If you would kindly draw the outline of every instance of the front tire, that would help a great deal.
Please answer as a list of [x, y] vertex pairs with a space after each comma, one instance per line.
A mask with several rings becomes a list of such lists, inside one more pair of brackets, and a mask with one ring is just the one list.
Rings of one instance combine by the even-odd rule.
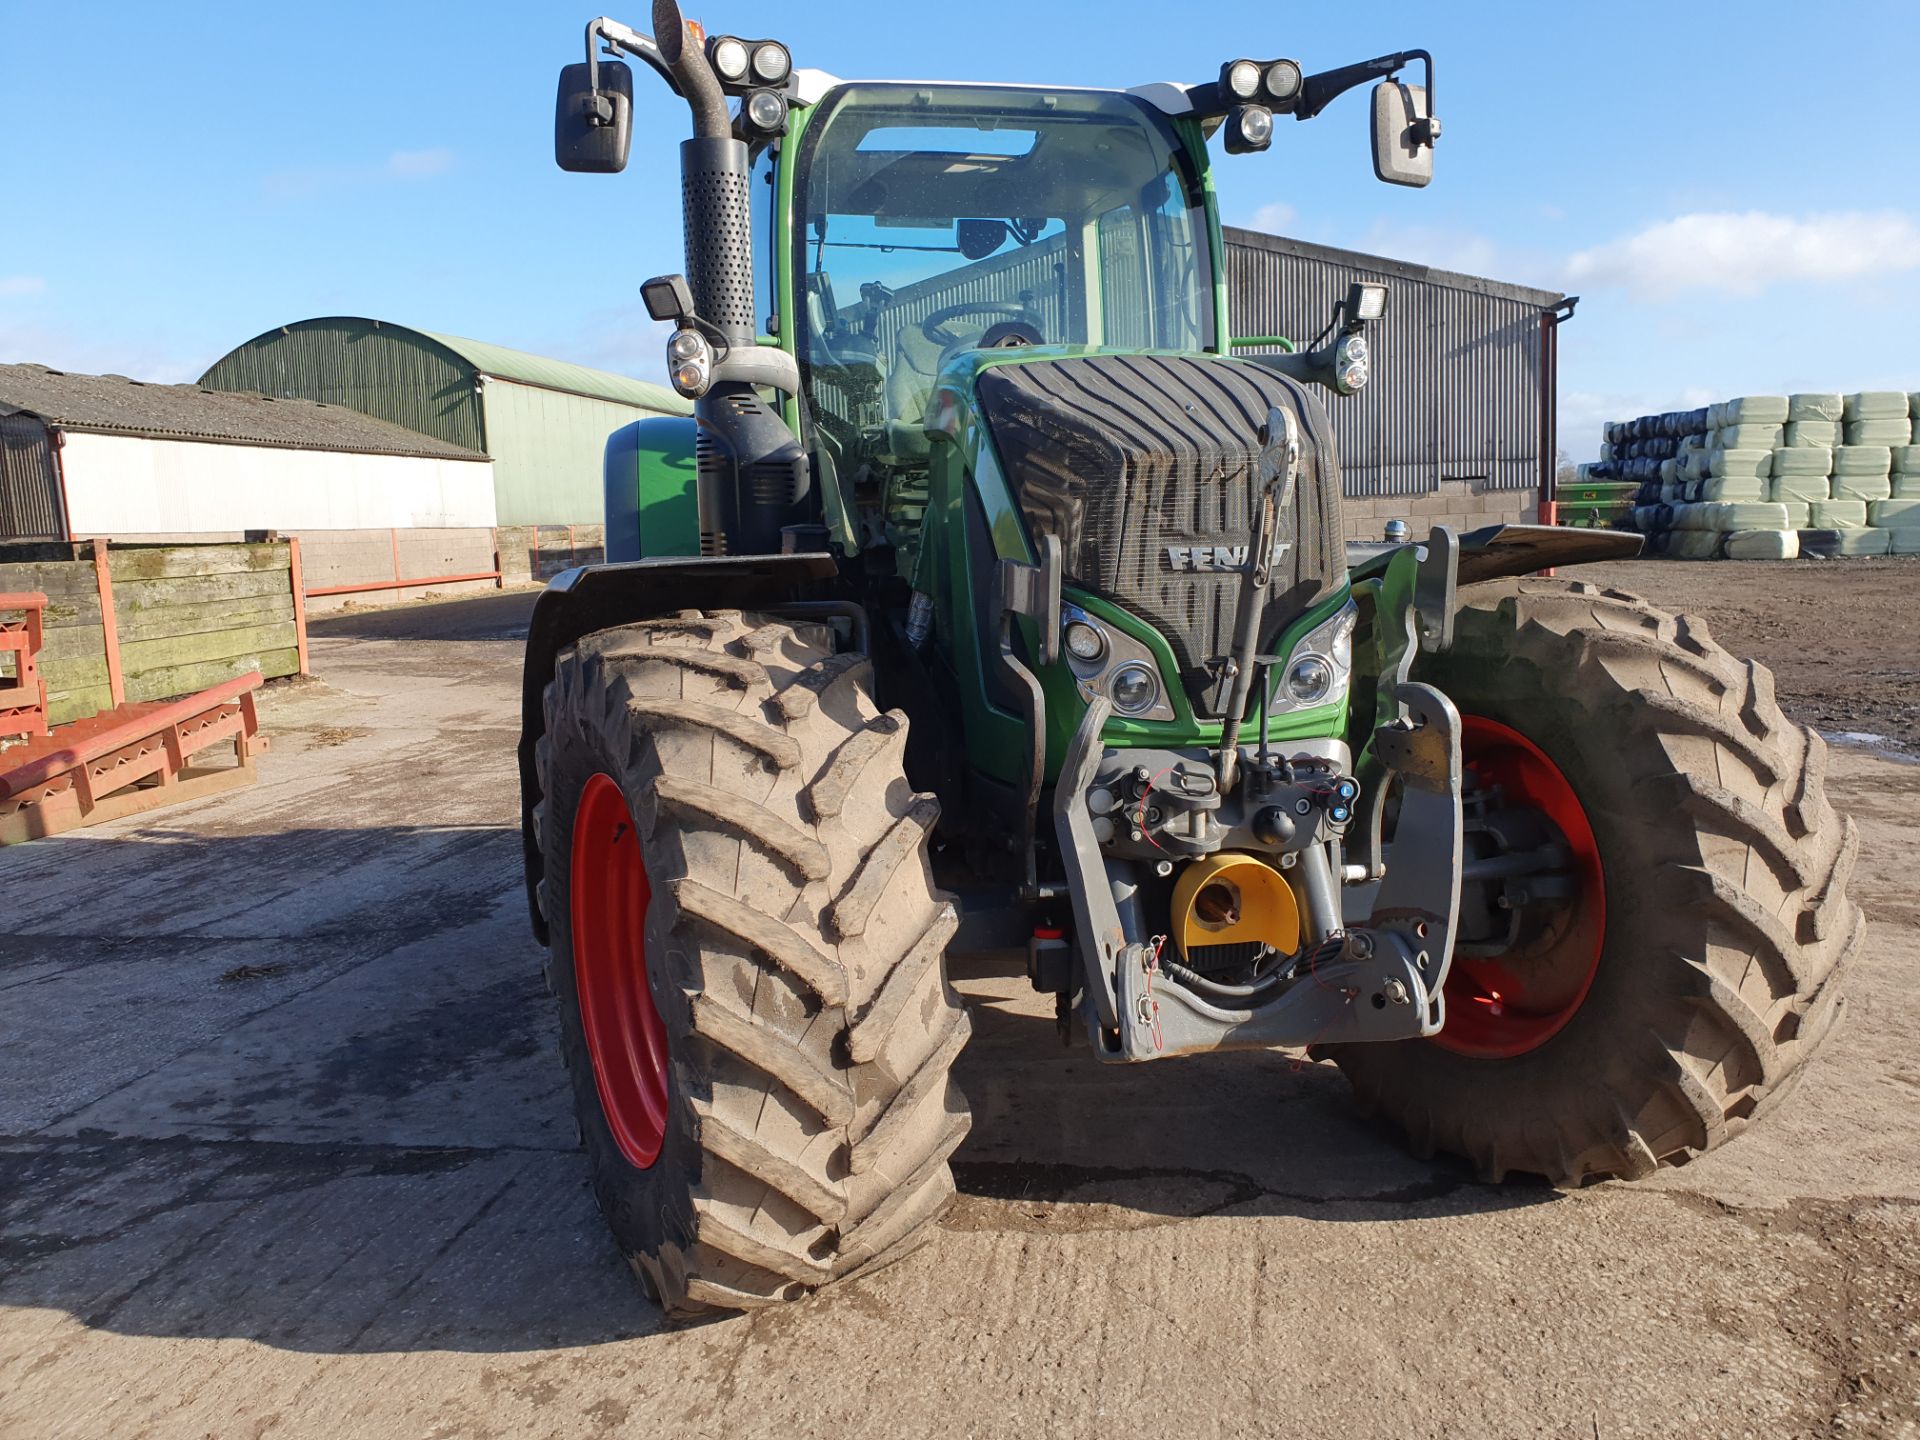
[[954, 1192], [947, 1160], [970, 1124], [948, 1072], [971, 1027], [942, 961], [958, 917], [932, 886], [924, 848], [938, 805], [908, 787], [902, 768], [905, 716], [875, 713], [863, 657], [833, 654], [826, 631], [735, 612], [687, 613], [592, 634], [561, 656], [546, 695], [546, 732], [536, 752], [543, 795], [535, 816], [544, 865], [540, 896], [552, 936], [547, 970], [595, 1197], [623, 1253], [668, 1314], [681, 1318], [774, 1303], [900, 1257], [929, 1237]]
[[1510, 579], [1465, 590], [1451, 650], [1421, 659], [1416, 675], [1443, 688], [1467, 719], [1469, 766], [1477, 716], [1482, 734], [1517, 734], [1563, 776], [1591, 828], [1604, 892], [1586, 987], [1554, 986], [1573, 1002], [1565, 1014], [1545, 1010], [1532, 1032], [1449, 1034], [1462, 1007], [1486, 998], [1457, 990], [1471, 970], [1457, 959], [1448, 980], [1448, 1027], [1436, 1040], [1329, 1048], [1363, 1100], [1400, 1126], [1417, 1152], [1462, 1154], [1490, 1181], [1525, 1171], [1569, 1187], [1600, 1176], [1635, 1179], [1723, 1144], [1790, 1088], [1842, 1007], [1839, 973], [1862, 939], [1863, 917], [1844, 892], [1858, 846], [1854, 823], [1833, 810], [1824, 796], [1825, 742], [1778, 711], [1768, 671], [1721, 650], [1697, 619], [1667, 614], [1628, 594], [1576, 582]]

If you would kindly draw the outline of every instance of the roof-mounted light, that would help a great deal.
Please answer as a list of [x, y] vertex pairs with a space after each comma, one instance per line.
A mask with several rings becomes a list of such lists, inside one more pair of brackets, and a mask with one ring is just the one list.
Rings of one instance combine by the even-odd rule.
[[1260, 104], [1244, 104], [1236, 107], [1228, 114], [1225, 135], [1225, 148], [1229, 154], [1255, 153], [1267, 149], [1272, 142], [1274, 123], [1272, 111]]
[[763, 84], [776, 85], [784, 81], [791, 72], [792, 66], [790, 54], [784, 46], [775, 41], [763, 41], [753, 46], [751, 67], [754, 78]]
[[1221, 89], [1228, 95], [1237, 100], [1244, 101], [1252, 100], [1258, 95], [1262, 82], [1262, 70], [1258, 63], [1251, 60], [1241, 59], [1228, 62], [1222, 67], [1220, 78]]
[[1297, 62], [1289, 59], [1279, 59], [1266, 66], [1264, 74], [1264, 87], [1266, 94], [1273, 102], [1284, 102], [1292, 100], [1300, 91], [1302, 84], [1302, 72]]
[[730, 84], [741, 84], [748, 75], [750, 59], [747, 45], [738, 38], [731, 36], [720, 36], [709, 42], [709, 60], [716, 73], [723, 82]]

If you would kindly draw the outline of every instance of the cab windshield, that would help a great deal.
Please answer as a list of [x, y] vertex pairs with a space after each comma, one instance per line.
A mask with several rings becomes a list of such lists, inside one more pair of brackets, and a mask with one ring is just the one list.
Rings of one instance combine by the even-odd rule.
[[872, 466], [908, 467], [928, 454], [922, 426], [938, 372], [955, 355], [969, 348], [1036, 343], [1195, 351], [1214, 347], [1212, 268], [1201, 188], [1167, 118], [1140, 100], [1111, 92], [880, 84], [848, 86], [832, 95], [808, 127], [796, 158], [794, 247], [796, 348], [811, 414], [830, 462], [845, 480]]

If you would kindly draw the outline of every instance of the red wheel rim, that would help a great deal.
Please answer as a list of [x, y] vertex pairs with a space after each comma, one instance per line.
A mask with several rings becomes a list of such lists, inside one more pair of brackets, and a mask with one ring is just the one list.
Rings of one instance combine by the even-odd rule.
[[571, 841], [571, 919], [574, 972], [582, 1026], [604, 1115], [616, 1145], [631, 1164], [644, 1170], [655, 1162], [663, 1144], [667, 1114], [668, 1052], [665, 1030], [652, 998], [646, 969], [645, 928], [650, 888], [639, 843], [623, 793], [609, 775], [597, 773], [588, 781], [575, 816]]
[[1598, 846], [1584, 808], [1563, 773], [1533, 742], [1507, 726], [1481, 716], [1463, 715], [1462, 751], [1465, 766], [1485, 784], [1501, 786], [1509, 801], [1533, 806], [1544, 813], [1563, 834], [1571, 851], [1580, 890], [1568, 915], [1545, 944], [1527, 953], [1484, 957], [1454, 956], [1445, 985], [1447, 1022], [1433, 1042], [1457, 1053], [1478, 1058], [1512, 1058], [1537, 1048], [1560, 1031], [1584, 1002], [1599, 968], [1605, 937], [1604, 873]]

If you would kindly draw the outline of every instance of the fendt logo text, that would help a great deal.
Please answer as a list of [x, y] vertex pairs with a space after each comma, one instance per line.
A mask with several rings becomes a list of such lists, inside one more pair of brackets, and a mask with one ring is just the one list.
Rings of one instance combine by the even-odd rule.
[[[1246, 567], [1249, 545], [1196, 546], [1172, 545], [1165, 548], [1168, 567], [1177, 572], [1235, 573]], [[1271, 563], [1278, 565], [1290, 548], [1290, 542], [1277, 542], [1272, 551]]]

